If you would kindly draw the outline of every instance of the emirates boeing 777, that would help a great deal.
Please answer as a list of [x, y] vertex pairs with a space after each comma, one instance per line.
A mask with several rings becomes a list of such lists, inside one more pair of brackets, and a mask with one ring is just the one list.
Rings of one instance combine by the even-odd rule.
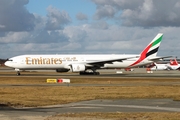
[[[100, 73], [95, 71], [98, 69], [117, 68], [131, 68], [135, 67], [149, 64], [165, 57], [160, 57], [156, 56], [162, 39], [163, 35], [162, 33], [159, 33], [145, 48], [140, 54], [90, 54], [92, 55], [84, 54], [85, 55], [79, 54], [70, 54], [66, 55], [66, 54], [61, 55], [56, 54], [46, 55], [39, 54], [35, 55], [22, 55], [13, 57], [8, 59], [5, 63], [6, 66], [13, 68], [17, 71], [17, 75], [20, 75], [20, 71], [23, 70], [56, 70], [56, 72], [69, 72], [67, 71], [75, 72], [79, 72], [81, 76], [81, 74], [87, 74], [89, 73], [97, 75]], [[91, 70], [93, 72], [87, 72], [87, 70]]]

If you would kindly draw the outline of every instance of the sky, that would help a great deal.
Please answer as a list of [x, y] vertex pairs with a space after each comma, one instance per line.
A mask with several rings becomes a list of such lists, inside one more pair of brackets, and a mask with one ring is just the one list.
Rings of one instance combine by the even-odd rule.
[[158, 54], [160, 56], [180, 56], [180, 11], [180, 1], [178, 0], [155, 0], [82, 0], [0, 0], [0, 58], [8, 58], [19, 55], [28, 54], [139, 54], [159, 32], [164, 34]]

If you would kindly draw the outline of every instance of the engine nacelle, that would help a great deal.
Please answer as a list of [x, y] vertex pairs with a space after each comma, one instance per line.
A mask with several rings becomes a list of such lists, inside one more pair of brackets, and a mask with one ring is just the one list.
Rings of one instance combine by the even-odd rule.
[[86, 68], [84, 64], [72, 64], [71, 67], [72, 72], [78, 72], [85, 71]]
[[60, 69], [56, 69], [56, 72], [67, 72], [71, 69], [66, 69], [62, 68]]

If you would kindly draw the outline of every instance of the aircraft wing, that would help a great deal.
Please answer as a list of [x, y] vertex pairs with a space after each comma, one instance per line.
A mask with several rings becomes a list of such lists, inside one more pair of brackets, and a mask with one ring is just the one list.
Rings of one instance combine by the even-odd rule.
[[171, 58], [173, 56], [165, 56], [163, 57], [156, 57], [148, 59], [150, 61], [156, 61], [161, 60], [165, 58]]
[[116, 59], [103, 60], [99, 61], [87, 62], [88, 65], [92, 65], [95, 66], [93, 65], [99, 66], [103, 66], [103, 65], [108, 63], [111, 64], [114, 62], [123, 62], [121, 61], [125, 60], [133, 58], [136, 58], [140, 56], [134, 56], [132, 57], [128, 57]]

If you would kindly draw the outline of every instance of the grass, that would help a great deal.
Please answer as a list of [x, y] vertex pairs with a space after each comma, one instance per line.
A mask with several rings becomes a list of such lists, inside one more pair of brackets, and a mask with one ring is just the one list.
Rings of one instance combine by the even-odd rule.
[[13, 105], [20, 104], [23, 106], [41, 106], [45, 105], [62, 104], [73, 102], [88, 100], [99, 99], [119, 99], [130, 98], [128, 99], [137, 98], [171, 98], [175, 100], [180, 100], [180, 86], [158, 86], [154, 87], [151, 86], [147, 87], [24, 87], [18, 88], [20, 87], [12, 88], [0, 88], [0, 91], [4, 91], [0, 93], [1, 102], [8, 102], [12, 104]]

